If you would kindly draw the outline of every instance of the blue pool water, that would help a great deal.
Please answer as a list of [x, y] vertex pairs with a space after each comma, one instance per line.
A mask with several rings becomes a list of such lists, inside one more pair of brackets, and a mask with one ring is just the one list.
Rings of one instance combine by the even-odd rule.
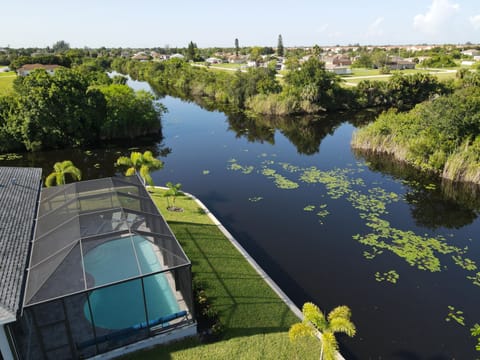
[[[145, 274], [160, 271], [161, 267], [149, 241], [140, 236], [132, 236], [113, 240], [98, 246], [84, 256], [85, 270], [94, 278], [95, 286], [111, 283], [139, 275], [139, 266], [135, 260], [134, 247], [138, 257], [141, 273]], [[142, 322], [146, 321], [145, 311], [141, 280], [139, 279], [93, 291], [89, 297], [95, 326], [113, 330], [126, 328]], [[179, 307], [174, 294], [164, 274], [162, 273], [143, 278], [148, 316], [148, 321], [180, 311]], [[91, 323], [91, 317], [87, 301], [84, 306], [84, 314]]]

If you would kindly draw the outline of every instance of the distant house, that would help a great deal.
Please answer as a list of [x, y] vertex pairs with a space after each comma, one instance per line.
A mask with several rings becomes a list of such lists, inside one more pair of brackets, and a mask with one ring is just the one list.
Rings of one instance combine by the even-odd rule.
[[239, 56], [233, 55], [229, 57], [228, 58], [228, 62], [231, 63], [237, 64], [241, 64], [246, 62], [246, 60], [245, 56]]
[[171, 54], [170, 58], [183, 59], [185, 58], [185, 56], [181, 54], [177, 53], [172, 55]]
[[131, 59], [135, 60], [144, 61], [150, 60], [151, 58], [150, 56], [143, 52], [139, 52], [131, 57]]
[[464, 55], [475, 57], [476, 56], [480, 56], [480, 50], [470, 49], [468, 50], [467, 50], [460, 52]]
[[346, 66], [338, 66], [331, 64], [325, 66], [325, 69], [338, 75], [348, 75], [352, 73], [351, 68]]
[[351, 61], [350, 57], [342, 55], [336, 55], [332, 60], [332, 64], [336, 66], [350, 66], [352, 63], [352, 59]]
[[209, 57], [211, 58], [207, 58], [205, 61], [210, 64], [217, 64], [222, 63], [222, 60], [218, 58], [214, 57]]
[[412, 61], [404, 59], [405, 58], [394, 56], [390, 57], [389, 58], [388, 63], [385, 65], [387, 66], [392, 70], [400, 70], [411, 69], [415, 69], [416, 63]]
[[26, 76], [31, 72], [38, 69], [43, 69], [52, 76], [55, 72], [60, 66], [58, 65], [54, 65], [34, 64], [25, 64], [17, 70], [17, 74], [20, 76]]

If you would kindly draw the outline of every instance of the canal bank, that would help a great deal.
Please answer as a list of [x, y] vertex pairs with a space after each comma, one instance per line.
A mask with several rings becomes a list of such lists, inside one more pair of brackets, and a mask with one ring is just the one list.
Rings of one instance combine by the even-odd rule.
[[317, 339], [309, 338], [293, 344], [288, 337], [288, 330], [292, 324], [298, 322], [301, 312], [283, 292], [253, 260], [201, 201], [189, 194], [177, 197], [174, 206], [184, 208], [182, 212], [167, 211], [168, 202], [172, 203], [173, 198], [166, 198], [162, 189], [151, 189], [151, 196], [192, 262], [192, 269], [196, 284], [201, 283], [207, 296], [211, 301], [213, 310], [217, 311], [224, 328], [221, 340], [213, 343], [202, 343], [198, 337], [126, 356], [126, 359], [164, 358], [173, 359], [189, 359], [193, 358], [214, 359], [245, 358], [254, 359], [290, 359], [294, 358], [317, 359], [320, 353], [320, 345]]

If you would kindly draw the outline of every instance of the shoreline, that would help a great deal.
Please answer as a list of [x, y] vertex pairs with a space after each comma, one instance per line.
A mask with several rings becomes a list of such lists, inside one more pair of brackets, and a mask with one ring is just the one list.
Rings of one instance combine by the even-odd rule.
[[[253, 268], [259, 275], [262, 279], [277, 295], [301, 322], [303, 320], [303, 316], [302, 312], [286, 294], [250, 255], [234, 237], [215, 216], [202, 201], [192, 194], [184, 191], [181, 192], [186, 196], [189, 197], [195, 201], [197, 205], [201, 207], [212, 222], [221, 232], [225, 237], [235, 248], [242, 256]], [[345, 360], [341, 353], [337, 352], [336, 360]], [[155, 189], [166, 190], [166, 187], [158, 186], [154, 186]]]

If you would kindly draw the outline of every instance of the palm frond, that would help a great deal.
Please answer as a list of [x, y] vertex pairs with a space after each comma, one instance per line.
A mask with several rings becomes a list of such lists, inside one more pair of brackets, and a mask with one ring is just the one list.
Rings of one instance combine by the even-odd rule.
[[144, 164], [148, 165], [148, 167], [152, 170], [157, 170], [163, 168], [163, 162], [160, 160], [154, 157], [151, 151], [145, 151], [143, 155]]
[[351, 315], [351, 311], [349, 307], [344, 305], [334, 308], [328, 315], [328, 321], [330, 322], [332, 319], [337, 318], [341, 318], [350, 319]]
[[131, 160], [130, 157], [122, 156], [117, 159], [116, 164], [120, 166], [126, 166], [131, 167], [133, 165]]
[[289, 337], [292, 342], [296, 341], [298, 338], [312, 336], [314, 329], [310, 326], [304, 323], [296, 323], [290, 327], [288, 334]]
[[143, 155], [139, 152], [132, 152], [131, 151], [130, 158], [132, 165], [133, 166], [137, 169], [139, 169], [143, 162]]
[[64, 174], [70, 174], [74, 180], [81, 180], [81, 177], [82, 175], [80, 170], [72, 164], [72, 165], [64, 169]]
[[327, 331], [322, 334], [321, 338], [323, 350], [323, 359], [328, 360], [336, 360], [336, 356], [338, 349], [338, 343], [333, 333], [329, 331]]
[[50, 187], [54, 185], [56, 182], [56, 174], [57, 173], [53, 172], [46, 177], [45, 181], [45, 185], [46, 187]]
[[340, 317], [336, 318], [334, 318], [330, 321], [329, 325], [330, 325], [329, 329], [333, 332], [341, 332], [346, 334], [351, 337], [353, 337], [356, 333], [356, 328], [354, 324], [348, 319]]
[[126, 170], [125, 175], [127, 176], [131, 176], [135, 175], [136, 171], [134, 167], [132, 167], [134, 166], [130, 167]]
[[318, 307], [314, 304], [310, 302], [307, 302], [303, 305], [302, 312], [304, 316], [304, 321], [306, 321], [312, 323], [317, 329], [322, 330], [327, 327], [327, 323], [325, 317]]

